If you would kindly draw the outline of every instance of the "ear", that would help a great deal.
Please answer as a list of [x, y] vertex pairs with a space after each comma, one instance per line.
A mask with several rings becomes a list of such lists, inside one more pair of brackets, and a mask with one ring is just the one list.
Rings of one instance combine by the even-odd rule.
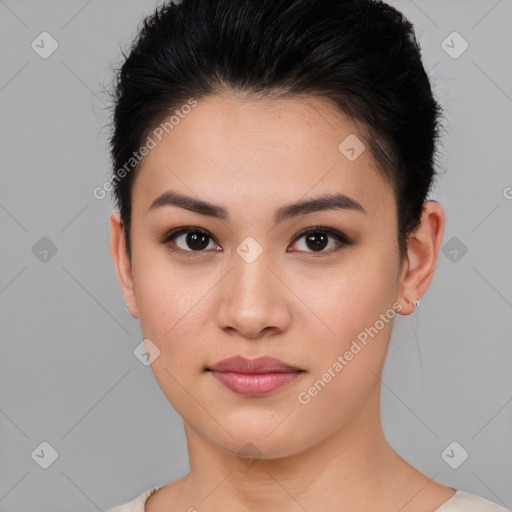
[[414, 301], [421, 298], [431, 284], [444, 232], [445, 216], [444, 211], [440, 204], [435, 201], [427, 201], [423, 205], [421, 224], [408, 240], [407, 251], [400, 277], [400, 288], [398, 300], [403, 306], [399, 314], [408, 315], [414, 311]]
[[124, 224], [121, 218], [119, 210], [114, 210], [110, 216], [110, 252], [119, 282], [121, 287], [125, 302], [128, 306], [130, 314], [138, 318], [138, 314], [134, 291], [131, 264], [128, 254], [124, 229]]

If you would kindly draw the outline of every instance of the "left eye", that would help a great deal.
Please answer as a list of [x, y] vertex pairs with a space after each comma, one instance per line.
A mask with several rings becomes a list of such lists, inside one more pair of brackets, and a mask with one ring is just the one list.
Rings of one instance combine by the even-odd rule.
[[[333, 252], [341, 248], [341, 247], [350, 245], [351, 243], [347, 236], [337, 231], [331, 229], [319, 227], [312, 227], [305, 230], [294, 239], [295, 242], [304, 238], [304, 244], [306, 248], [314, 249], [311, 252]], [[334, 251], [324, 251], [324, 250], [328, 244], [329, 237], [335, 240]], [[310, 252], [306, 250], [305, 252]]]
[[[172, 252], [180, 252], [188, 256], [195, 256], [207, 249], [212, 249], [221, 248], [215, 242], [212, 236], [206, 231], [200, 228], [189, 227], [172, 230], [160, 238], [159, 242], [165, 245], [170, 244]], [[348, 237], [340, 232], [329, 228], [315, 227], [310, 227], [298, 234], [293, 240], [292, 245], [303, 239], [306, 249], [296, 249], [288, 252], [308, 252], [317, 253], [334, 252], [345, 246], [353, 244]], [[324, 251], [329, 244], [329, 237], [335, 241], [334, 246], [331, 243], [331, 251]], [[180, 248], [179, 242], [181, 238], [182, 245]]]

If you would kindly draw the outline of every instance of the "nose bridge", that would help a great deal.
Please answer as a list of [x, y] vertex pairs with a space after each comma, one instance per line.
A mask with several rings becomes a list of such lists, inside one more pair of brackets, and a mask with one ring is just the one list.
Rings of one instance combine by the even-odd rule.
[[232, 269], [227, 278], [222, 305], [219, 311], [219, 326], [225, 329], [235, 329], [245, 336], [250, 337], [257, 337], [264, 329], [266, 333], [269, 327], [279, 330], [285, 330], [289, 321], [289, 315], [283, 286], [269, 268], [272, 264], [270, 255], [254, 238], [248, 237], [236, 248], [236, 254], [233, 254], [233, 264]]
[[274, 292], [274, 285], [270, 282], [274, 277], [268, 268], [271, 263], [268, 251], [264, 251], [262, 246], [249, 236], [237, 248], [233, 263], [234, 267], [231, 278], [232, 282], [230, 296], [234, 304], [238, 305], [240, 310], [254, 306], [259, 308], [264, 307], [265, 303], [272, 301], [272, 296]]

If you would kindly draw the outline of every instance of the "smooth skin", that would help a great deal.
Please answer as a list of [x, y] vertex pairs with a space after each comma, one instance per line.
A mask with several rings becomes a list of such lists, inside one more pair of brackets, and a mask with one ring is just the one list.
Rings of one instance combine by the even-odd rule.
[[[365, 329], [399, 302], [403, 316], [414, 312], [413, 302], [423, 296], [431, 283], [446, 221], [442, 207], [435, 201], [425, 201], [421, 225], [409, 240], [407, 255], [400, 269], [396, 232], [397, 216], [393, 191], [379, 173], [368, 148], [352, 162], [337, 147], [351, 133], [364, 140], [360, 127], [320, 97], [250, 99], [228, 94], [204, 98], [145, 156], [132, 188], [132, 262], [128, 259], [122, 222], [118, 210], [110, 214], [111, 254], [124, 297], [131, 313], [140, 319], [143, 337], [152, 341], [161, 352], [150, 366], [163, 393], [183, 419], [190, 460], [190, 473], [154, 493], [145, 504], [148, 512], [179, 510], [257, 512], [335, 511], [432, 512], [454, 494], [454, 490], [417, 471], [395, 452], [384, 437], [380, 417], [381, 375], [394, 321], [389, 321], [307, 405], [298, 401], [298, 394], [309, 389]], [[267, 354], [306, 371], [287, 386], [261, 397], [247, 397], [228, 390], [204, 368], [237, 353], [252, 358]], [[364, 211], [335, 209], [306, 213], [274, 224], [274, 212], [285, 205], [339, 191], [362, 204]], [[157, 196], [170, 190], [226, 208], [229, 217], [222, 220], [172, 205], [148, 209]], [[354, 243], [342, 246], [331, 236], [320, 250], [299, 233], [306, 227], [332, 228], [348, 237]], [[183, 234], [164, 244], [158, 241], [172, 228], [191, 226], [209, 232], [202, 247]], [[250, 235], [264, 251], [251, 263], [246, 262], [235, 250]], [[251, 462], [238, 454], [245, 445], [261, 455]]]

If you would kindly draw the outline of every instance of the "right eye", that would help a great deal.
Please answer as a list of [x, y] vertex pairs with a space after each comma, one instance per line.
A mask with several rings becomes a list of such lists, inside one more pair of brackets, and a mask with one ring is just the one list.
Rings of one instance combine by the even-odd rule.
[[[205, 230], [201, 228], [191, 226], [189, 227], [183, 227], [174, 229], [168, 232], [159, 239], [159, 243], [169, 246], [172, 252], [179, 253], [188, 256], [197, 256], [192, 253], [203, 253], [214, 240], [212, 236]], [[214, 246], [219, 247], [218, 245], [214, 244]]]

